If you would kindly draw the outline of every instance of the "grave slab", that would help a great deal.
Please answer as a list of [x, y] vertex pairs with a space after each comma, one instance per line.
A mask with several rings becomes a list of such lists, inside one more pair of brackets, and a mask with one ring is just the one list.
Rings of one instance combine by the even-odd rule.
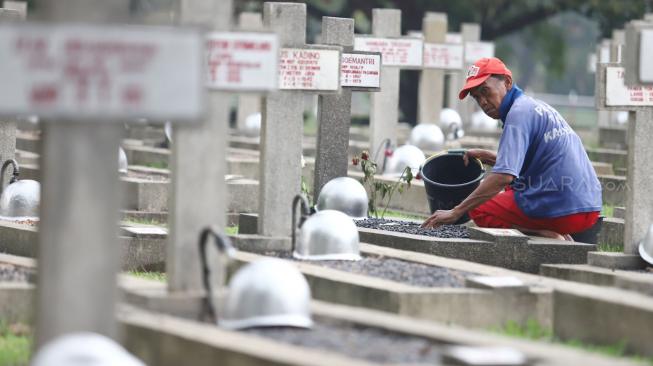
[[469, 227], [470, 239], [475, 239], [493, 242], [499, 244], [527, 244], [529, 237], [515, 229], [497, 229], [491, 228]]
[[638, 293], [653, 296], [653, 272], [626, 271], [597, 267], [589, 265], [542, 265], [541, 270], [542, 275], [549, 277], [601, 286], [614, 287], [634, 291]]
[[614, 252], [590, 252], [588, 255], [588, 264], [593, 266], [611, 269], [642, 269], [647, 266], [646, 262], [642, 260], [640, 256]]

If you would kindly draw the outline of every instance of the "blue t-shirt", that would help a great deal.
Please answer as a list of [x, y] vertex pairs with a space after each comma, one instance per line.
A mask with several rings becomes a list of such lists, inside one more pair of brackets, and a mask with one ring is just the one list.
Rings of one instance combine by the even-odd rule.
[[550, 218], [585, 212], [601, 211], [602, 205], [601, 185], [579, 137], [556, 110], [545, 103], [527, 96], [515, 85], [504, 98], [500, 107], [501, 118], [504, 123], [498, 150], [496, 163], [493, 168], [492, 172], [510, 174], [516, 178], [512, 184], [517, 205], [527, 216], [535, 218]]

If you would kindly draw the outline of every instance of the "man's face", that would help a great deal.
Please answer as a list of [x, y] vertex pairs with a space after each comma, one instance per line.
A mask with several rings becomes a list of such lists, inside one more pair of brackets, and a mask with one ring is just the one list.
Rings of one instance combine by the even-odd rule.
[[470, 90], [470, 95], [474, 98], [485, 114], [495, 119], [500, 118], [499, 107], [508, 90], [512, 87], [512, 79], [507, 75], [503, 81], [493, 77], [488, 78], [484, 83]]

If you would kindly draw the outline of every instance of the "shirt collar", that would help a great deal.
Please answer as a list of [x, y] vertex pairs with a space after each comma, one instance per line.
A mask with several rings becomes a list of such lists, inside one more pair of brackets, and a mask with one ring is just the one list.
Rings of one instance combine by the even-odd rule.
[[502, 127], [505, 122], [507, 115], [516, 99], [524, 93], [515, 83], [512, 87], [504, 97], [500, 105], [499, 110], [500, 114], [500, 118], [502, 122]]

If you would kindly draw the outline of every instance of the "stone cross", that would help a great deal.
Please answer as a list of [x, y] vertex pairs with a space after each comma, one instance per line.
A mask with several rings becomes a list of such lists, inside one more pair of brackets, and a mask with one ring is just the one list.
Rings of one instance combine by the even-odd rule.
[[[653, 159], [653, 100], [653, 74], [650, 70], [651, 66], [650, 60], [653, 55], [653, 21], [633, 21], [627, 24], [626, 30], [623, 66], [623, 73], [618, 74], [619, 82], [618, 87], [622, 87], [621, 82], [625, 82], [629, 98], [625, 101], [632, 106], [627, 109], [632, 111], [629, 116], [628, 131], [628, 148], [627, 183], [629, 188], [626, 193], [626, 207], [624, 241], [624, 254], [637, 254], [639, 242], [643, 239], [653, 221], [653, 201], [650, 163]], [[602, 83], [599, 87], [605, 87], [606, 100], [614, 88]], [[608, 70], [600, 76], [606, 78], [606, 83], [610, 81], [607, 76]], [[602, 98], [603, 93], [598, 95]]]
[[[92, 124], [81, 122], [61, 121], [56, 123], [43, 123], [42, 142], [40, 161], [42, 178], [38, 256], [39, 268], [36, 317], [37, 321], [36, 344], [39, 347], [56, 336], [72, 331], [91, 331], [110, 336], [116, 335], [114, 316], [116, 297], [116, 276], [119, 266], [117, 227], [119, 207], [119, 188], [117, 150], [120, 144], [121, 128], [119, 124]], [[90, 0], [82, 2], [71, 0], [47, 0], [39, 3], [44, 18], [56, 22], [114, 22], [125, 21], [128, 16], [128, 1], [114, 1]]]
[[399, 110], [399, 77], [401, 68], [421, 69], [423, 64], [423, 37], [401, 37], [401, 11], [394, 9], [373, 9], [372, 36], [356, 36], [355, 41], [355, 50], [362, 51], [378, 52], [382, 53], [381, 92], [373, 94], [371, 98], [370, 129], [370, 152], [374, 155], [383, 148], [382, 144], [389, 143], [396, 146], [396, 133]]
[[281, 59], [279, 69], [279, 92], [268, 94], [264, 102], [260, 149], [261, 153], [260, 162], [258, 235], [269, 238], [278, 238], [287, 241], [291, 233], [291, 205], [293, 197], [301, 192], [301, 164], [303, 129], [304, 92], [318, 93], [322, 91], [340, 92], [339, 77], [340, 47], [330, 46], [310, 46], [305, 45], [306, 33], [306, 5], [298, 3], [287, 3], [265, 2], [264, 7], [264, 25], [278, 34], [281, 51]]
[[318, 123], [317, 146], [315, 162], [313, 195], [316, 201], [323, 186], [333, 178], [347, 176], [348, 162], [349, 132], [351, 121], [352, 88], [358, 91], [377, 91], [380, 86], [381, 57], [379, 53], [374, 54], [358, 52], [353, 52], [354, 42], [354, 19], [323, 17], [322, 26], [322, 44], [342, 46], [343, 50], [341, 69], [342, 90], [340, 94], [327, 94], [318, 96]]
[[[226, 224], [227, 201], [225, 176], [227, 172], [226, 157], [230, 100], [229, 94], [221, 91], [210, 91], [209, 96], [209, 106], [208, 113], [200, 128], [192, 128], [188, 126], [173, 126], [173, 137], [171, 147], [171, 170], [172, 174], [169, 211], [169, 229], [166, 265], [169, 292], [193, 293], [203, 291], [197, 242], [200, 231], [205, 227], [211, 225], [222, 230]], [[216, 31], [226, 31], [231, 27], [232, 0], [183, 0], [180, 17], [183, 24], [201, 25]]]
[[[262, 97], [259, 95], [249, 93], [247, 94], [240, 94], [238, 97], [238, 105], [236, 121], [236, 128], [241, 131], [246, 129], [245, 122], [246, 118], [252, 114], [260, 113], [261, 109]], [[238, 24], [239, 30], [246, 31], [260, 31], [264, 29], [263, 26], [262, 13], [244, 12], [239, 15], [239, 22]]]
[[[10, 119], [3, 119], [0, 123], [0, 164], [15, 157], [16, 143], [16, 122]], [[0, 22], [3, 23], [7, 21], [14, 21], [21, 18], [20, 14], [16, 10], [4, 9], [0, 9]], [[0, 177], [0, 185], [3, 185], [7, 182], [8, 174], [7, 177]]]
[[[418, 123], [429, 123], [439, 125], [440, 119], [440, 112], [442, 108], [444, 97], [444, 71], [435, 69], [424, 69], [421, 73], [419, 86]], [[425, 43], [445, 43], [447, 30], [447, 17], [446, 13], [427, 12], [423, 20], [423, 24], [422, 29]]]
[[[201, 84], [201, 38], [197, 30], [119, 26], [106, 24], [128, 21], [129, 1], [71, 0], [51, 0], [38, 3], [42, 18], [50, 23], [26, 25], [27, 31], [4, 26], [0, 31], [0, 55], [11, 58], [13, 62], [0, 62], [1, 73], [12, 76], [11, 82], [0, 85], [0, 94], [12, 97], [0, 99], [0, 111], [4, 114], [39, 114], [43, 125], [41, 156], [41, 198], [38, 249], [39, 272], [36, 295], [36, 347], [62, 334], [84, 330], [115, 337], [116, 276], [120, 262], [118, 227], [120, 196], [117, 152], [124, 123], [140, 117], [161, 120], [172, 118], [181, 121], [195, 121], [202, 113], [204, 99]], [[133, 60], [129, 68], [119, 66], [124, 59]], [[32, 62], [45, 57], [51, 62], [45, 64]], [[87, 60], [94, 60], [92, 69], [88, 67]], [[172, 81], [175, 89], [168, 88]], [[70, 44], [80, 45], [71, 49]]]
[[[459, 71], [452, 71], [447, 73], [446, 84], [446, 99], [447, 101], [446, 106], [449, 108], [456, 109], [459, 103], [458, 94], [463, 84], [464, 76], [464, 69]], [[462, 35], [459, 33], [447, 33], [445, 38], [445, 42], [451, 44], [458, 44], [462, 46]]]
[[[471, 116], [476, 108], [476, 104], [473, 98], [466, 98], [463, 100], [458, 100], [458, 94], [464, 83], [466, 78], [466, 70], [475, 62], [468, 59], [460, 76], [459, 84], [453, 87], [457, 90], [453, 90], [457, 103], [457, 108], [454, 108], [458, 111], [465, 127], [471, 120]], [[466, 45], [471, 42], [476, 42], [480, 41], [481, 33], [481, 29], [480, 24], [472, 23], [461, 23], [461, 32], [463, 44]], [[464, 56], [467, 58], [468, 55]]]

